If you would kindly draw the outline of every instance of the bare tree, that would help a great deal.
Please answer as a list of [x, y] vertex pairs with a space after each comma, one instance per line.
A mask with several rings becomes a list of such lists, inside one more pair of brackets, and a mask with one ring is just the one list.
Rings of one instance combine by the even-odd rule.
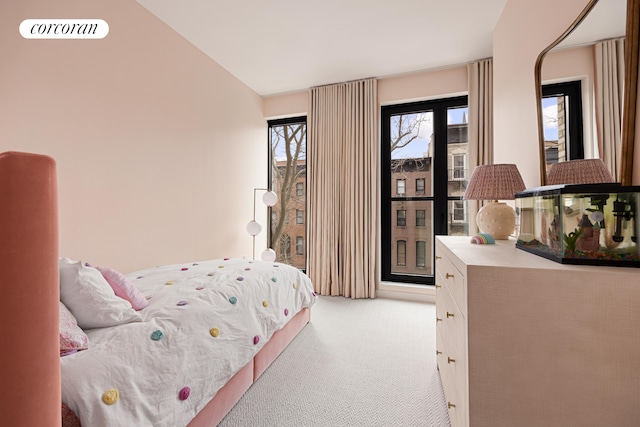
[[[286, 227], [290, 212], [295, 212], [296, 184], [297, 179], [306, 172], [306, 126], [303, 122], [274, 127], [272, 127], [272, 134], [271, 149], [273, 186], [279, 197], [278, 206], [274, 209], [277, 213], [276, 218], [272, 220], [271, 242], [279, 245], [283, 244], [282, 236], [287, 233]], [[288, 251], [275, 251], [279, 254], [284, 253], [290, 253], [290, 247]], [[290, 262], [290, 260], [279, 260], [283, 262]]]
[[[391, 133], [390, 138], [391, 152], [405, 147], [415, 140], [419, 138], [421, 127], [431, 121], [431, 115], [422, 113], [414, 114], [401, 114], [391, 117]], [[407, 159], [392, 159], [391, 164], [392, 170], [401, 170], [406, 160]]]

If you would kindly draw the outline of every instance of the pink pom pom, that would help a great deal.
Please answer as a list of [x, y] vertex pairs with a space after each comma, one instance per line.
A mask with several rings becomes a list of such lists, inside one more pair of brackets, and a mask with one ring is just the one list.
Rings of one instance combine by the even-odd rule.
[[254, 345], [257, 345], [259, 343], [260, 339], [261, 338], [257, 335], [255, 335], [253, 341]]
[[182, 400], [186, 400], [190, 395], [190, 387], [187, 386], [187, 387], [182, 388], [179, 393], [179, 399]]

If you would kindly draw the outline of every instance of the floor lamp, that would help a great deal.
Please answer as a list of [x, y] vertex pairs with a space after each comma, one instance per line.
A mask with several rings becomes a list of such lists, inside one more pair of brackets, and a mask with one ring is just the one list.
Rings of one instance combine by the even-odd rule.
[[[253, 237], [253, 258], [255, 261], [255, 238], [262, 230], [261, 224], [256, 221], [256, 199], [258, 191], [265, 191], [262, 197], [262, 200], [265, 205], [272, 208], [278, 201], [278, 197], [276, 193], [266, 188], [254, 188], [253, 207], [253, 219], [248, 223], [246, 228], [248, 233]], [[272, 262], [276, 260], [276, 254], [274, 250], [268, 247], [261, 253], [261, 258], [263, 261]]]

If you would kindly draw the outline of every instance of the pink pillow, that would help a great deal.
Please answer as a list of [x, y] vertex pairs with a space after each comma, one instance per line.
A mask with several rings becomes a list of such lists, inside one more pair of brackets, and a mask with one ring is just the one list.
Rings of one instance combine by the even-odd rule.
[[81, 427], [81, 424], [75, 413], [66, 405], [62, 402], [61, 409], [62, 423], [62, 427]]
[[148, 305], [148, 302], [144, 296], [140, 293], [132, 282], [128, 278], [118, 271], [105, 267], [96, 266], [95, 268], [100, 272], [112, 288], [115, 294], [119, 297], [128, 301], [135, 310], [140, 310], [144, 308]]
[[79, 350], [83, 350], [88, 348], [88, 337], [81, 328], [77, 325], [77, 321], [73, 315], [64, 304], [60, 301], [60, 320], [59, 324], [60, 346], [60, 356], [63, 356], [74, 353]]

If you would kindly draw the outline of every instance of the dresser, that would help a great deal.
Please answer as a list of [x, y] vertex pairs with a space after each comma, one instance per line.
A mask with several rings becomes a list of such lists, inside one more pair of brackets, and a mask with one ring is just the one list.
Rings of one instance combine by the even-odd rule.
[[498, 241], [493, 245], [470, 244], [470, 237], [438, 236], [436, 240], [436, 355], [452, 426], [490, 427], [563, 426], [640, 426], [640, 269], [625, 267], [580, 266], [560, 264], [515, 248], [515, 240]]

